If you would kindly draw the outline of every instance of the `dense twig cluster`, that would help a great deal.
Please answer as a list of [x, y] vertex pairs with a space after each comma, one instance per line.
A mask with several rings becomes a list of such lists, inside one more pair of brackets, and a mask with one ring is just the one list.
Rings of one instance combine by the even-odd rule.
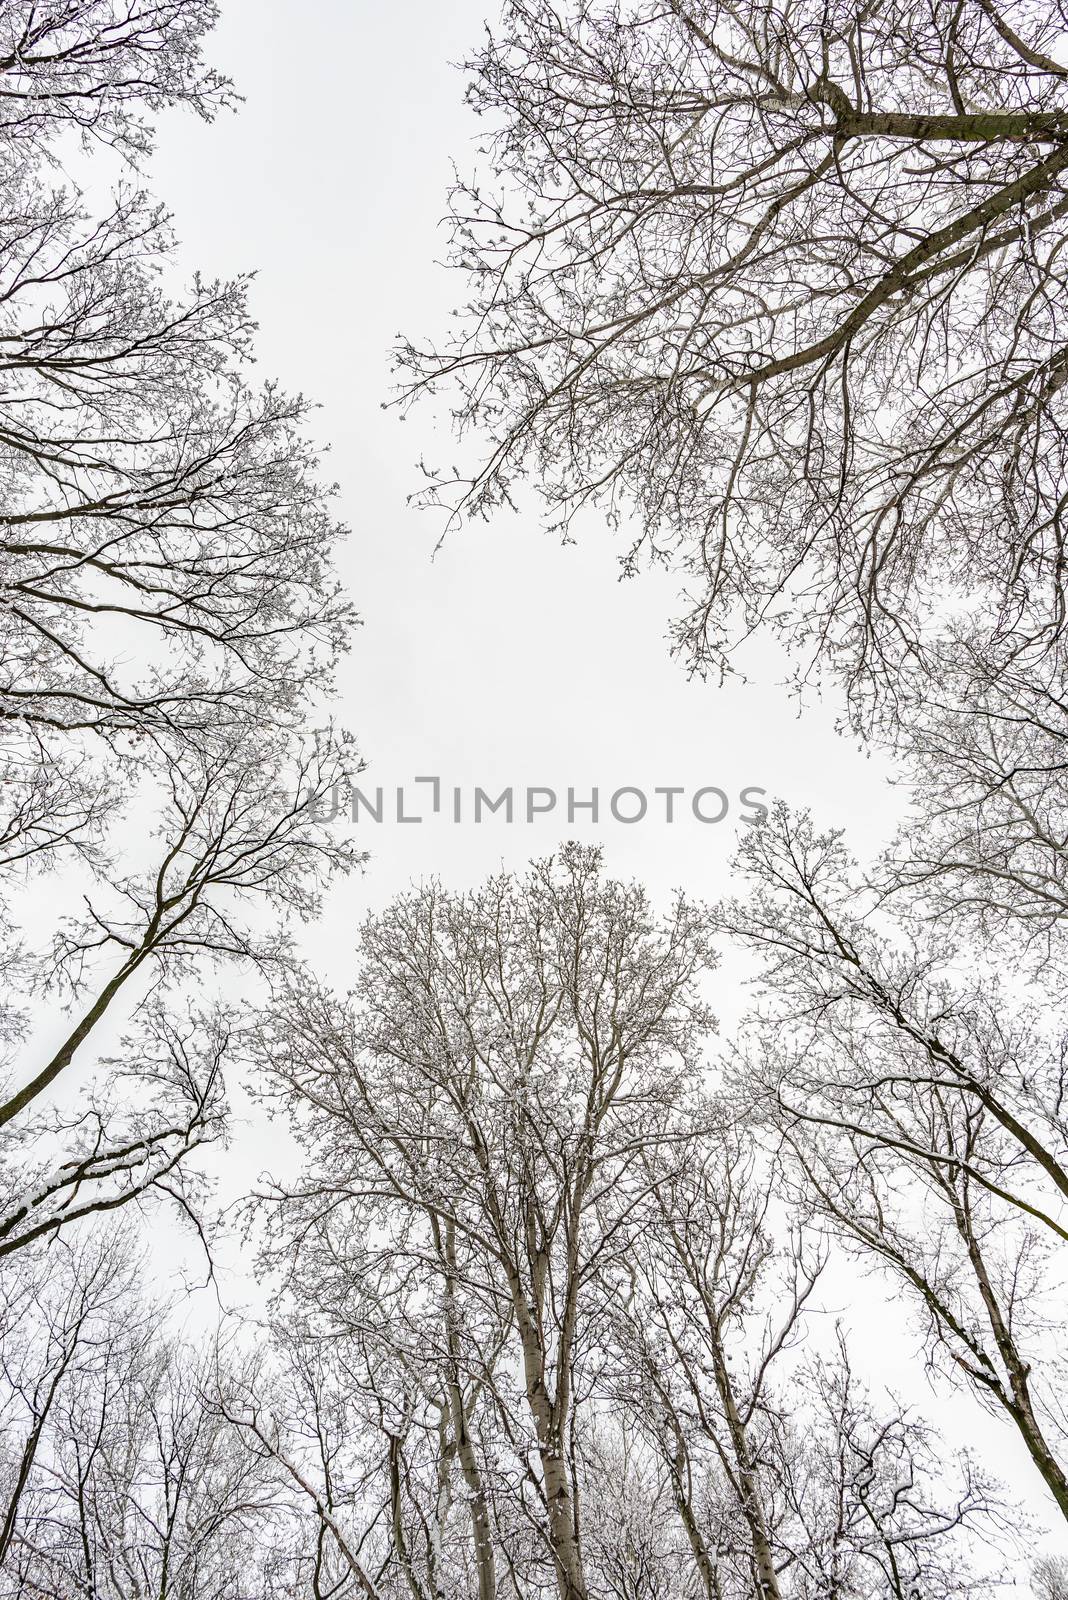
[[436, 492], [457, 509], [480, 512], [510, 499], [518, 478], [531, 474], [563, 529], [584, 504], [638, 520], [625, 565], [664, 559], [684, 573], [690, 608], [678, 623], [678, 646], [692, 666], [726, 661], [738, 637], [769, 623], [809, 655], [833, 660], [856, 691], [875, 683], [891, 696], [900, 663], [930, 645], [952, 607], [978, 608], [989, 627], [1053, 646], [1064, 630], [1063, 254], [1068, 113], [1061, 7], [1016, 0], [876, 4], [597, 0], [564, 8], [517, 0], [469, 66], [471, 103], [488, 125], [484, 171], [452, 195], [453, 260], [475, 291], [454, 335], [442, 348], [406, 343], [399, 352], [409, 397], [428, 387], [454, 394], [458, 427], [490, 445], [480, 464], [454, 480], [442, 473]]
[[[0, 968], [2, 1190], [0, 1232], [4, 1256], [50, 1237], [69, 1220], [161, 1195], [192, 1216], [198, 1183], [187, 1158], [222, 1134], [228, 1019], [194, 1011], [177, 986], [203, 965], [231, 960], [270, 970], [288, 959], [287, 919], [312, 915], [320, 888], [347, 858], [345, 848], [316, 824], [305, 803], [338, 779], [339, 753], [306, 747], [301, 732], [311, 692], [326, 689], [350, 616], [328, 567], [336, 529], [303, 430], [305, 403], [248, 385], [251, 331], [244, 280], [172, 290], [174, 241], [164, 212], [135, 186], [136, 162], [150, 150], [152, 113], [180, 103], [209, 118], [232, 100], [230, 85], [200, 59], [200, 41], [216, 12], [199, 0], [122, 7], [100, 0], [6, 7], [0, 25]], [[103, 1027], [120, 1023], [141, 1007], [117, 1059], [90, 1091], [86, 1062]], [[92, 210], [75, 178], [85, 160], [118, 163], [114, 196]], [[40, 1108], [74, 1062], [82, 1063], [77, 1109]], [[63, 884], [50, 928], [39, 917], [41, 881]]]

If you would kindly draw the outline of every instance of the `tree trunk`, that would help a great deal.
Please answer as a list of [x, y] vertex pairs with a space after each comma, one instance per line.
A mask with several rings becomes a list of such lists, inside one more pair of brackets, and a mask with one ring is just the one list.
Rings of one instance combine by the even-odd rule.
[[547, 1509], [549, 1537], [560, 1600], [589, 1600], [575, 1528], [574, 1508], [569, 1473], [561, 1442], [565, 1434], [566, 1418], [556, 1415], [556, 1408], [551, 1404], [545, 1381], [545, 1362], [535, 1323], [521, 1290], [517, 1293], [513, 1290], [522, 1344], [527, 1397], [536, 1430]]
[[756, 1469], [750, 1454], [745, 1425], [739, 1412], [715, 1318], [710, 1315], [709, 1320], [715, 1377], [730, 1436], [740, 1490], [742, 1509], [750, 1535], [756, 1587], [756, 1600], [783, 1600], [774, 1565], [766, 1518]]
[[495, 1555], [491, 1517], [477, 1456], [471, 1439], [460, 1377], [460, 1354], [456, 1317], [455, 1294], [456, 1273], [455, 1224], [449, 1220], [445, 1225], [444, 1249], [446, 1265], [446, 1338], [449, 1364], [448, 1395], [453, 1437], [462, 1474], [467, 1488], [478, 1585], [478, 1600], [496, 1600]]

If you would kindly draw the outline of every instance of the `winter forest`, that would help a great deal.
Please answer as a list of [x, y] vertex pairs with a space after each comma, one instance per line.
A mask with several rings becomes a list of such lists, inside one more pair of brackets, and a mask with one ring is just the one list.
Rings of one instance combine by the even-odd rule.
[[[280, 12], [209, 0], [0, 0], [0, 1600], [1068, 1600], [1068, 4], [1049, 0], [484, 0], [458, 61], [403, 7], [392, 22], [393, 73], [422, 50], [462, 133], [436, 132], [413, 87], [370, 148], [353, 136], [336, 210], [360, 209], [364, 169], [429, 167], [437, 204], [401, 197], [432, 247], [407, 252], [370, 220], [367, 272], [404, 275], [407, 323], [397, 335], [357, 291], [329, 316], [371, 328], [367, 368], [344, 375], [400, 431], [408, 474], [395, 509], [425, 531], [383, 576], [351, 582], [367, 473], [310, 398], [263, 366], [256, 258], [234, 276], [184, 242], [159, 149], [208, 191], [226, 127], [259, 115], [314, 162], [304, 74], [328, 71], [340, 101], [375, 95], [384, 7], [304, 0], [312, 45], [280, 41], [276, 103], [246, 102], [239, 34], [252, 57]], [[432, 872], [405, 852], [411, 832], [352, 823], [391, 782], [360, 730], [385, 682], [363, 670], [363, 635], [388, 638], [408, 605], [406, 562], [446, 616], [451, 553], [488, 527], [503, 566], [474, 604], [504, 619], [524, 609], [520, 524], [566, 608], [574, 548], [606, 542], [589, 627], [611, 639], [620, 576], [649, 623], [613, 647], [665, 661], [669, 701], [700, 708], [699, 742], [723, 705], [780, 705], [781, 748], [819, 724], [890, 827], [876, 846], [775, 778], [773, 729], [760, 804], [731, 810], [716, 876], [707, 817], [672, 896], [647, 883], [591, 809], [489, 821], [473, 871], [440, 828]], [[277, 179], [266, 227], [312, 303], [320, 264], [301, 241], [301, 196]], [[559, 611], [537, 619], [556, 660], [581, 647]], [[382, 893], [374, 855], [393, 849], [405, 888]]]

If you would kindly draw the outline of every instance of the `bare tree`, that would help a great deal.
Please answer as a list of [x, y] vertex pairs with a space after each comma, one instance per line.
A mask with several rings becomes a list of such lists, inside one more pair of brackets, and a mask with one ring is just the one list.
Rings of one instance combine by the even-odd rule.
[[[86, 895], [81, 913], [57, 931], [46, 977], [78, 1000], [88, 988], [90, 999], [76, 1024], [47, 1062], [0, 1106], [0, 1127], [20, 1113], [54, 1082], [127, 985], [140, 978], [187, 974], [198, 961], [245, 960], [258, 967], [278, 967], [289, 950], [284, 923], [269, 923], [262, 932], [245, 908], [260, 903], [282, 914], [307, 919], [319, 906], [319, 892], [334, 870], [357, 859], [350, 843], [331, 834], [317, 819], [313, 802], [336, 781], [338, 769], [334, 754], [283, 749], [274, 756], [262, 739], [233, 747], [224, 742], [187, 755], [185, 770], [170, 768], [155, 860], [149, 868], [100, 884], [101, 900]], [[118, 961], [104, 977], [99, 973], [102, 956]]]
[[92, 1096], [75, 1111], [38, 1118], [36, 1125], [23, 1121], [7, 1138], [0, 1170], [0, 1259], [57, 1234], [62, 1227], [92, 1216], [105, 1216], [131, 1202], [169, 1201], [201, 1230], [204, 1183], [187, 1159], [200, 1149], [223, 1138], [227, 1124], [222, 1075], [230, 1047], [230, 1023], [223, 1014], [194, 1010], [180, 1022], [159, 1001], [146, 1007], [122, 1041], [122, 1057], [111, 1062], [110, 1094]]
[[636, 1251], [615, 1323], [616, 1372], [611, 1383], [618, 1403], [660, 1461], [679, 1532], [684, 1533], [692, 1592], [706, 1600], [815, 1600], [823, 1596], [944, 1595], [986, 1592], [970, 1535], [997, 1526], [999, 1494], [966, 1460], [954, 1467], [940, 1455], [933, 1437], [895, 1402], [879, 1412], [854, 1374], [842, 1329], [831, 1351], [800, 1361], [797, 1347], [813, 1330], [806, 1324], [827, 1253], [783, 1210], [775, 1172], [734, 1113], [713, 1133], [695, 1139], [687, 1165], [656, 1187], [657, 1219]]
[[74, 1257], [72, 1290], [65, 1247], [20, 1258], [18, 1279], [37, 1317], [5, 1328], [4, 1405], [13, 1415], [19, 1401], [32, 1417], [10, 1492], [0, 1572], [0, 1593], [63, 1600], [76, 1593], [117, 1600], [151, 1595], [176, 1600], [242, 1600], [285, 1591], [271, 1587], [284, 1547], [288, 1506], [280, 1487], [205, 1397], [211, 1365], [165, 1332], [167, 1308], [146, 1296], [137, 1281], [144, 1268], [121, 1238], [82, 1244]]
[[301, 430], [308, 407], [270, 387], [257, 394], [246, 383], [252, 328], [245, 301], [247, 282], [193, 282], [190, 294], [175, 298], [163, 284], [176, 246], [164, 212], [143, 193], [121, 182], [109, 208], [92, 216], [74, 182], [42, 184], [70, 127], [132, 159], [151, 149], [151, 115], [166, 104], [184, 103], [206, 117], [233, 99], [227, 82], [200, 60], [200, 40], [217, 13], [205, 0], [128, 7], [92, 0], [48, 9], [22, 3], [5, 9], [0, 57], [5, 109], [0, 122], [0, 299], [3, 339], [4, 536], [0, 556], [4, 619], [0, 656], [0, 707], [8, 719], [43, 736], [87, 730], [135, 736], [149, 726], [178, 736], [186, 729], [292, 717], [301, 686], [323, 673], [343, 637], [350, 613], [328, 569], [337, 528], [314, 476], [315, 457]]
[[338, 532], [315, 477], [316, 457], [301, 432], [308, 408], [271, 387], [257, 394], [245, 382], [252, 328], [245, 302], [247, 283], [195, 283], [190, 297], [171, 301], [159, 283], [175, 247], [164, 215], [141, 194], [120, 195], [106, 217], [91, 217], [76, 197], [42, 191], [34, 168], [8, 175], [0, 237], [0, 292], [4, 338], [4, 507], [0, 575], [5, 600], [0, 641], [0, 708], [8, 720], [52, 736], [92, 731], [117, 739], [124, 750], [148, 727], [173, 735], [244, 721], [291, 722], [300, 690], [325, 679], [350, 617], [328, 566]]
[[0, 1321], [0, 1368], [4, 1445], [4, 1507], [0, 1535], [0, 1570], [9, 1570], [8, 1559], [18, 1547], [27, 1504], [47, 1454], [54, 1417], [61, 1404], [64, 1386], [74, 1381], [78, 1368], [94, 1364], [98, 1350], [109, 1342], [120, 1307], [128, 1313], [131, 1306], [131, 1255], [125, 1238], [98, 1239], [59, 1243], [46, 1265], [40, 1256], [22, 1258], [21, 1269], [15, 1276], [5, 1271]]
[[640, 889], [600, 879], [597, 853], [571, 846], [520, 881], [503, 875], [472, 894], [452, 896], [433, 886], [402, 900], [364, 928], [362, 975], [353, 1009], [301, 984], [284, 997], [253, 1049], [258, 1073], [295, 1112], [309, 1149], [306, 1177], [276, 1198], [280, 1210], [274, 1250], [300, 1267], [301, 1296], [341, 1315], [352, 1286], [388, 1264], [410, 1294], [439, 1296], [445, 1374], [453, 1371], [447, 1423], [465, 1469], [482, 1592], [490, 1585], [485, 1494], [480, 1492], [476, 1456], [463, 1463], [474, 1379], [489, 1393], [521, 1481], [526, 1514], [541, 1540], [561, 1600], [585, 1600], [589, 1588], [583, 1565], [573, 1436], [580, 1399], [597, 1343], [590, 1319], [606, 1264], [624, 1252], [649, 1182], [644, 1164], [659, 1143], [671, 1144], [673, 1111], [709, 1017], [694, 987], [710, 960], [702, 915], [682, 900], [662, 923], [653, 919]]
[[1036, 660], [1033, 652], [997, 653], [984, 641], [960, 637], [937, 659], [935, 671], [911, 674], [902, 687], [910, 701], [899, 739], [913, 811], [890, 854], [883, 877], [884, 886], [925, 921], [949, 917], [957, 928], [974, 932], [983, 942], [996, 941], [1016, 965], [1025, 959], [1036, 966], [1061, 962], [1060, 938], [1068, 911], [1068, 695], [1063, 651]]
[[[0, 1258], [80, 1217], [114, 1210], [141, 1197], [172, 1203], [203, 1237], [203, 1185], [182, 1164], [225, 1133], [227, 1105], [224, 1089], [231, 1025], [226, 1011], [195, 1003], [191, 983], [226, 964], [251, 979], [283, 970], [291, 961], [292, 921], [314, 916], [322, 887], [356, 858], [348, 843], [316, 820], [307, 797], [322, 794], [337, 772], [335, 757], [306, 751], [288, 772], [280, 754], [272, 772], [262, 737], [249, 748], [208, 747], [199, 763], [189, 749], [183, 774], [173, 768], [152, 864], [114, 876], [99, 870], [87, 887], [80, 913], [60, 924], [50, 954], [22, 962], [26, 1008], [48, 996], [76, 1014], [63, 1019], [41, 1062], [30, 1055], [41, 1046], [40, 1032], [15, 1036], [11, 1062], [18, 1074], [0, 1102], [0, 1152], [4, 1162], [0, 1202]], [[47, 1108], [50, 1092], [66, 1071], [92, 1051], [95, 1032], [117, 1011], [120, 1018], [132, 1009], [136, 1013], [118, 1060], [98, 1062], [106, 1081], [98, 1089], [83, 1088], [76, 1110]]]
[[413, 1600], [509, 1594], [628, 1600], [825, 1600], [826, 1595], [953, 1595], [963, 1572], [975, 1594], [984, 1584], [969, 1568], [969, 1535], [997, 1518], [998, 1495], [972, 1470], [943, 1468], [931, 1437], [897, 1408], [878, 1414], [852, 1376], [845, 1352], [799, 1379], [794, 1347], [823, 1259], [792, 1227], [736, 1105], [709, 1099], [694, 1068], [710, 1021], [699, 987], [711, 963], [706, 913], [680, 900], [666, 920], [653, 919], [640, 889], [601, 879], [597, 853], [571, 846], [521, 879], [505, 875], [466, 895], [433, 886], [411, 893], [365, 925], [353, 995], [344, 1000], [298, 978], [244, 1040], [262, 1092], [288, 1110], [305, 1153], [299, 1177], [265, 1186], [254, 1209], [279, 1298], [274, 1346], [290, 1379], [253, 1382], [224, 1401], [226, 1412], [289, 1477], [310, 1508], [322, 1571], [366, 1596], [404, 1592]]
[[744, 1079], [784, 1144], [805, 1195], [843, 1241], [884, 1264], [907, 1288], [925, 1329], [929, 1357], [965, 1383], [981, 1403], [1013, 1422], [1061, 1513], [1068, 1515], [1068, 1451], [1059, 1399], [1061, 1353], [1047, 1331], [1057, 1314], [1058, 1264], [1067, 1238], [1063, 1042], [984, 972], [967, 979], [946, 940], [919, 945], [885, 930], [853, 874], [839, 834], [824, 834], [780, 808], [769, 827], [747, 840], [742, 859], [755, 884], [749, 901], [720, 909], [720, 925], [765, 956], [765, 1005], [743, 1050]]
[[442, 1491], [445, 1462], [420, 1450], [421, 1419], [409, 1393], [397, 1407], [381, 1392], [382, 1368], [375, 1371], [363, 1358], [359, 1342], [322, 1341], [305, 1318], [272, 1329], [272, 1366], [221, 1371], [212, 1398], [213, 1407], [288, 1496], [292, 1527], [286, 1554], [306, 1593], [319, 1597], [361, 1595], [371, 1600], [403, 1595], [415, 1600], [466, 1591], [454, 1583]]
[[[680, 1171], [657, 1178], [657, 1221], [639, 1258], [625, 1321], [623, 1385], [630, 1362], [659, 1422], [655, 1436], [670, 1472], [675, 1501], [710, 1599], [720, 1592], [752, 1593], [759, 1600], [781, 1600], [768, 1485], [762, 1481], [767, 1409], [765, 1390], [776, 1357], [787, 1348], [823, 1263], [798, 1249], [774, 1299], [779, 1323], [773, 1325], [765, 1303], [775, 1250], [768, 1225], [770, 1191], [754, 1177], [755, 1155], [746, 1138], [728, 1125], [695, 1146]], [[752, 1337], [763, 1311], [769, 1317], [762, 1344]], [[714, 1521], [707, 1512], [718, 1503]]]
[[[151, 150], [153, 117], [164, 106], [183, 105], [208, 119], [235, 99], [229, 82], [202, 61], [201, 43], [217, 12], [207, 0], [121, 5], [105, 0], [52, 5], [11, 4], [0, 20], [0, 436], [0, 945], [0, 1041], [5, 1079], [0, 1110], [12, 1208], [2, 1220], [4, 1249], [21, 1248], [70, 1217], [168, 1188], [188, 1200], [177, 1165], [222, 1127], [221, 1057], [206, 1033], [204, 1073], [184, 1059], [196, 1047], [177, 1021], [163, 1023], [173, 1072], [141, 1071], [140, 1090], [156, 1081], [160, 1104], [101, 1109], [108, 1091], [71, 1123], [69, 1149], [56, 1139], [65, 1112], [40, 1117], [42, 1103], [73, 1059], [90, 1055], [100, 1023], [119, 1021], [152, 991], [171, 992], [172, 1019], [185, 1004], [175, 986], [225, 959], [273, 969], [287, 957], [290, 919], [313, 915], [321, 887], [354, 856], [316, 820], [314, 800], [342, 776], [342, 756], [333, 733], [312, 751], [304, 729], [313, 699], [322, 707], [352, 616], [330, 567], [339, 532], [306, 430], [307, 403], [249, 383], [252, 329], [244, 279], [176, 286], [175, 241], [165, 212], [137, 186], [136, 166]], [[51, 940], [19, 931], [42, 872], [67, 873]], [[88, 204], [79, 182], [87, 156], [117, 175], [111, 198]], [[42, 1028], [42, 997], [74, 1013], [63, 1031]], [[156, 813], [157, 844], [139, 846]], [[27, 1166], [17, 1179], [19, 1141]]]
[[452, 193], [452, 261], [472, 290], [453, 335], [440, 346], [406, 343], [399, 352], [408, 395], [439, 386], [454, 396], [457, 430], [486, 442], [470, 470], [436, 474], [432, 495], [472, 513], [509, 501], [518, 480], [530, 474], [562, 530], [584, 504], [638, 519], [623, 565], [666, 560], [682, 572], [689, 608], [678, 624], [677, 645], [692, 667], [724, 662], [737, 639], [766, 624], [839, 669], [854, 686], [886, 677], [939, 631], [948, 599], [975, 605], [987, 628], [1012, 627], [1047, 643], [1064, 629], [1061, 280], [1068, 128], [1063, 7], [1024, 0], [965, 0], [952, 4], [674, 1], [664, 6], [604, 0], [556, 8], [539, 0], [508, 0], [501, 26], [466, 63], [470, 104], [486, 125], [482, 170]]
[[639, 1423], [624, 1421], [617, 1427], [605, 1420], [583, 1437], [581, 1453], [583, 1518], [585, 1553], [592, 1593], [614, 1600], [693, 1600], [703, 1593], [684, 1535], [674, 1511], [669, 1477], [655, 1453], [649, 1450]]
[[781, 1562], [790, 1594], [809, 1597], [860, 1595], [908, 1600], [918, 1594], [943, 1597], [999, 1592], [1000, 1560], [987, 1578], [975, 1570], [984, 1543], [1004, 1538], [1006, 1522], [997, 1487], [977, 1471], [965, 1454], [952, 1464], [939, 1449], [932, 1429], [896, 1404], [875, 1406], [854, 1373], [840, 1333], [838, 1350], [832, 1357], [810, 1359], [796, 1374], [795, 1383], [805, 1396], [785, 1425], [772, 1433], [770, 1476], [775, 1483], [780, 1519]]
[[61, 0], [45, 9], [15, 0], [0, 18], [0, 71], [3, 75], [1, 137], [11, 143], [30, 143], [46, 151], [69, 130], [116, 148], [130, 160], [150, 151], [153, 131], [147, 115], [169, 105], [186, 103], [207, 119], [234, 99], [230, 83], [200, 59], [201, 40], [218, 16], [214, 0], [151, 0], [124, 6], [112, 0]]

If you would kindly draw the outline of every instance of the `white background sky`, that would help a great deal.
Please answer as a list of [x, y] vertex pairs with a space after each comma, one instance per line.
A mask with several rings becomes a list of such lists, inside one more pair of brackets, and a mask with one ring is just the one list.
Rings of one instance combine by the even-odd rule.
[[[834, 733], [836, 705], [829, 700], [798, 713], [773, 650], [749, 655], [750, 682], [726, 687], [687, 681], [665, 643], [677, 586], [663, 573], [618, 583], [618, 545], [609, 531], [588, 518], [578, 547], [563, 548], [538, 527], [536, 507], [455, 533], [432, 562], [441, 519], [405, 506], [419, 483], [415, 459], [452, 460], [446, 423], [419, 406], [406, 423], [380, 407], [391, 389], [387, 350], [398, 331], [439, 337], [463, 286], [436, 264], [445, 249], [440, 219], [452, 167], [472, 164], [476, 124], [463, 105], [464, 75], [451, 68], [480, 38], [487, 0], [415, 0], [393, 7], [341, 0], [223, 0], [223, 18], [208, 52], [246, 98], [238, 114], [208, 127], [179, 114], [165, 117], [150, 174], [153, 189], [173, 209], [187, 264], [210, 276], [257, 268], [253, 298], [261, 372], [320, 401], [316, 432], [331, 447], [325, 474], [340, 483], [339, 513], [353, 529], [341, 570], [365, 622], [342, 673], [342, 712], [368, 762], [363, 788], [392, 788], [426, 772], [466, 791], [535, 784], [608, 794], [620, 785], [718, 785], [733, 796], [748, 783], [815, 810], [822, 823], [845, 826], [858, 852], [869, 852], [891, 833], [905, 796], [889, 787], [884, 768]], [[456, 888], [550, 850], [567, 834], [603, 843], [610, 872], [642, 878], [661, 902], [676, 887], [712, 900], [726, 888], [735, 825], [666, 824], [651, 813], [642, 824], [567, 827], [558, 815], [536, 822], [361, 826], [370, 864], [338, 890], [310, 945], [317, 961], [341, 987], [347, 983], [358, 921], [420, 876], [434, 871]], [[857, 1285], [855, 1310], [870, 1375], [910, 1385], [921, 1412], [933, 1404], [895, 1317], [870, 1314], [871, 1293]], [[1007, 1428], [981, 1424], [972, 1402], [941, 1414], [957, 1440], [975, 1437], [989, 1466], [1004, 1473], [1041, 1514], [1028, 1467]], [[729, 1024], [743, 1005], [730, 966], [712, 1003]], [[252, 1167], [264, 1165], [258, 1140]]]
[[[463, 105], [464, 76], [449, 66], [479, 40], [486, 0], [414, 1], [404, 6], [226, 0], [211, 59], [233, 75], [247, 103], [209, 128], [180, 115], [166, 120], [152, 174], [155, 189], [173, 208], [187, 261], [208, 273], [258, 269], [253, 296], [261, 370], [321, 402], [316, 431], [331, 447], [325, 474], [340, 481], [340, 512], [353, 529], [342, 571], [365, 622], [343, 672], [343, 711], [369, 764], [365, 787], [391, 787], [427, 772], [470, 790], [535, 784], [608, 794], [621, 785], [718, 785], [733, 795], [748, 782], [815, 807], [830, 822], [849, 824], [861, 847], [887, 830], [900, 804], [864, 758], [834, 734], [831, 704], [801, 719], [780, 685], [781, 662], [753, 657], [753, 682], [724, 689], [686, 680], [665, 642], [677, 584], [662, 573], [618, 583], [619, 539], [588, 517], [578, 546], [563, 547], [539, 528], [537, 508], [453, 533], [433, 561], [442, 516], [405, 505], [421, 482], [416, 459], [455, 460], [446, 420], [419, 405], [406, 422], [380, 407], [391, 391], [389, 347], [399, 329], [420, 337], [444, 333], [449, 308], [464, 299], [462, 280], [439, 266], [446, 239], [440, 223], [452, 165], [470, 166], [477, 123]], [[611, 870], [642, 876], [659, 896], [680, 884], [698, 895], [716, 895], [724, 885], [734, 825], [656, 824], [651, 809], [643, 824], [566, 827], [566, 815], [527, 824], [363, 826], [372, 862], [343, 898], [346, 924], [428, 870], [458, 884], [552, 848], [567, 831], [603, 842]]]

